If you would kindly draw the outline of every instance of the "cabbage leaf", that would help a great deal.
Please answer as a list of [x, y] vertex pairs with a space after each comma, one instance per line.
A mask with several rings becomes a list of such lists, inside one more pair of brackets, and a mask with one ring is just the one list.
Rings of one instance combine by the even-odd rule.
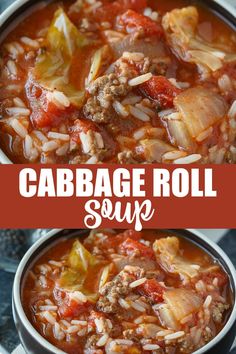
[[53, 19], [48, 31], [45, 42], [45, 49], [37, 58], [33, 73], [40, 85], [49, 90], [56, 90], [61, 91], [67, 96], [72, 104], [79, 107], [82, 105], [84, 97], [84, 91], [78, 91], [73, 85], [69, 84], [69, 77], [73, 56], [78, 53], [78, 51], [89, 43], [85, 36], [81, 34], [74, 24], [70, 20], [62, 8], [61, 8], [56, 11]]

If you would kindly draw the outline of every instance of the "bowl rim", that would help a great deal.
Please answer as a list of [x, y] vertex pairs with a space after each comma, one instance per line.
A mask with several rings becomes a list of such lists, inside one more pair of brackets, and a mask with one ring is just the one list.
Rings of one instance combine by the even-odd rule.
[[[50, 343], [36, 330], [28, 319], [23, 308], [21, 301], [21, 281], [23, 277], [25, 268], [27, 265], [29, 260], [39, 247], [52, 238], [52, 243], [55, 239], [54, 236], [66, 229], [53, 229], [34, 243], [26, 253], [22, 259], [19, 265], [15, 275], [13, 287], [13, 306], [21, 320], [22, 323], [28, 333], [41, 345], [46, 349], [56, 354], [67, 354]], [[183, 231], [187, 231], [212, 249], [218, 254], [220, 259], [224, 261], [228, 268], [234, 289], [234, 305], [228, 321], [220, 332], [208, 343], [203, 347], [194, 352], [193, 354], [202, 354], [211, 349], [212, 347], [217, 345], [227, 334], [231, 329], [235, 323], [236, 317], [236, 269], [227, 255], [216, 243], [208, 238], [199, 231], [194, 229], [182, 229]], [[61, 237], [65, 237], [69, 236], [69, 232], [67, 235], [61, 235]], [[78, 229], [78, 231], [83, 231], [87, 229]], [[197, 245], [198, 241], [194, 240], [194, 241]]]
[[[15, 0], [15, 2], [13, 3], [6, 9], [0, 14], [0, 29], [4, 24], [16, 11], [20, 9], [20, 7], [33, 0]], [[216, 4], [222, 8], [222, 10], [226, 10], [227, 11], [229, 15], [234, 15], [236, 18], [236, 8], [232, 4], [228, 3], [224, 0], [210, 0], [211, 2]], [[17, 164], [19, 163], [14, 163], [0, 147], [0, 163], [3, 164]], [[37, 0], [35, 1], [39, 1], [41, 0]], [[204, 3], [204, 0], [200, 0], [203, 1]], [[205, 5], [208, 6], [208, 4]]]

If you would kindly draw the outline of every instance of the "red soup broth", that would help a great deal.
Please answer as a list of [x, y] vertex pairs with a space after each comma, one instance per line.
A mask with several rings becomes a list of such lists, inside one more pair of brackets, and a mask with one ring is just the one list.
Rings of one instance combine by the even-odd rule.
[[226, 323], [233, 307], [232, 293], [228, 276], [219, 262], [190, 240], [166, 231], [148, 231], [136, 232], [131, 230], [117, 231], [98, 230], [91, 232], [89, 236], [70, 238], [55, 242], [41, 253], [27, 271], [22, 287], [22, 304], [28, 318], [40, 334], [57, 347], [68, 353], [144, 353], [154, 352], [164, 354], [171, 352], [175, 354], [192, 353], [209, 342], [219, 333]]
[[1, 117], [0, 124], [1, 146], [12, 161], [18, 163], [135, 163], [154, 162], [173, 163], [236, 163], [235, 145], [236, 127], [235, 93], [236, 81], [236, 38], [234, 29], [199, 2], [172, 0], [157, 2], [153, 0], [121, 0], [111, 1], [103, 0], [95, 3], [83, 1], [54, 1], [43, 8], [30, 12], [4, 39], [0, 47], [0, 105]]

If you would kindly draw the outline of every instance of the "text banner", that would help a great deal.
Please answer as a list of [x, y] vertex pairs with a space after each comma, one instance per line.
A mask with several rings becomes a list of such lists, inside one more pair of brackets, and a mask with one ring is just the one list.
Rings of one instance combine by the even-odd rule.
[[138, 229], [147, 228], [236, 228], [236, 210], [235, 206], [236, 194], [235, 182], [236, 178], [236, 166], [174, 165], [79, 165], [70, 166], [66, 165], [55, 166], [47, 165], [0, 165], [0, 172], [1, 179], [0, 188], [2, 203], [0, 222], [0, 228], [93, 228], [97, 227], [128, 228]]

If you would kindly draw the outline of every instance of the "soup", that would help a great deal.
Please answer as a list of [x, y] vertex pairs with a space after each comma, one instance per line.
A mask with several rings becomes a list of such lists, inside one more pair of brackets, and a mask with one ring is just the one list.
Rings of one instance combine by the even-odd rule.
[[74, 3], [65, 1], [53, 2], [29, 15], [6, 37], [1, 45], [0, 76], [0, 100], [1, 114], [0, 127], [2, 148], [13, 161], [19, 163], [143, 163], [194, 163], [236, 163], [236, 100], [235, 92], [236, 84], [236, 36], [234, 31], [204, 7], [196, 4], [189, 6], [189, 2], [180, 0], [160, 2], [149, 0], [83, 1], [79, 0]]
[[126, 353], [145, 353], [168, 354], [192, 353], [209, 342], [219, 333], [226, 323], [232, 308], [232, 296], [230, 288], [229, 278], [219, 263], [195, 244], [184, 238], [176, 236], [169, 232], [151, 230], [139, 232], [130, 230], [119, 232], [104, 230], [91, 231], [89, 236], [58, 241], [40, 255], [27, 272], [22, 287], [22, 303], [25, 311], [33, 326], [50, 342], [67, 353], [103, 354]]

